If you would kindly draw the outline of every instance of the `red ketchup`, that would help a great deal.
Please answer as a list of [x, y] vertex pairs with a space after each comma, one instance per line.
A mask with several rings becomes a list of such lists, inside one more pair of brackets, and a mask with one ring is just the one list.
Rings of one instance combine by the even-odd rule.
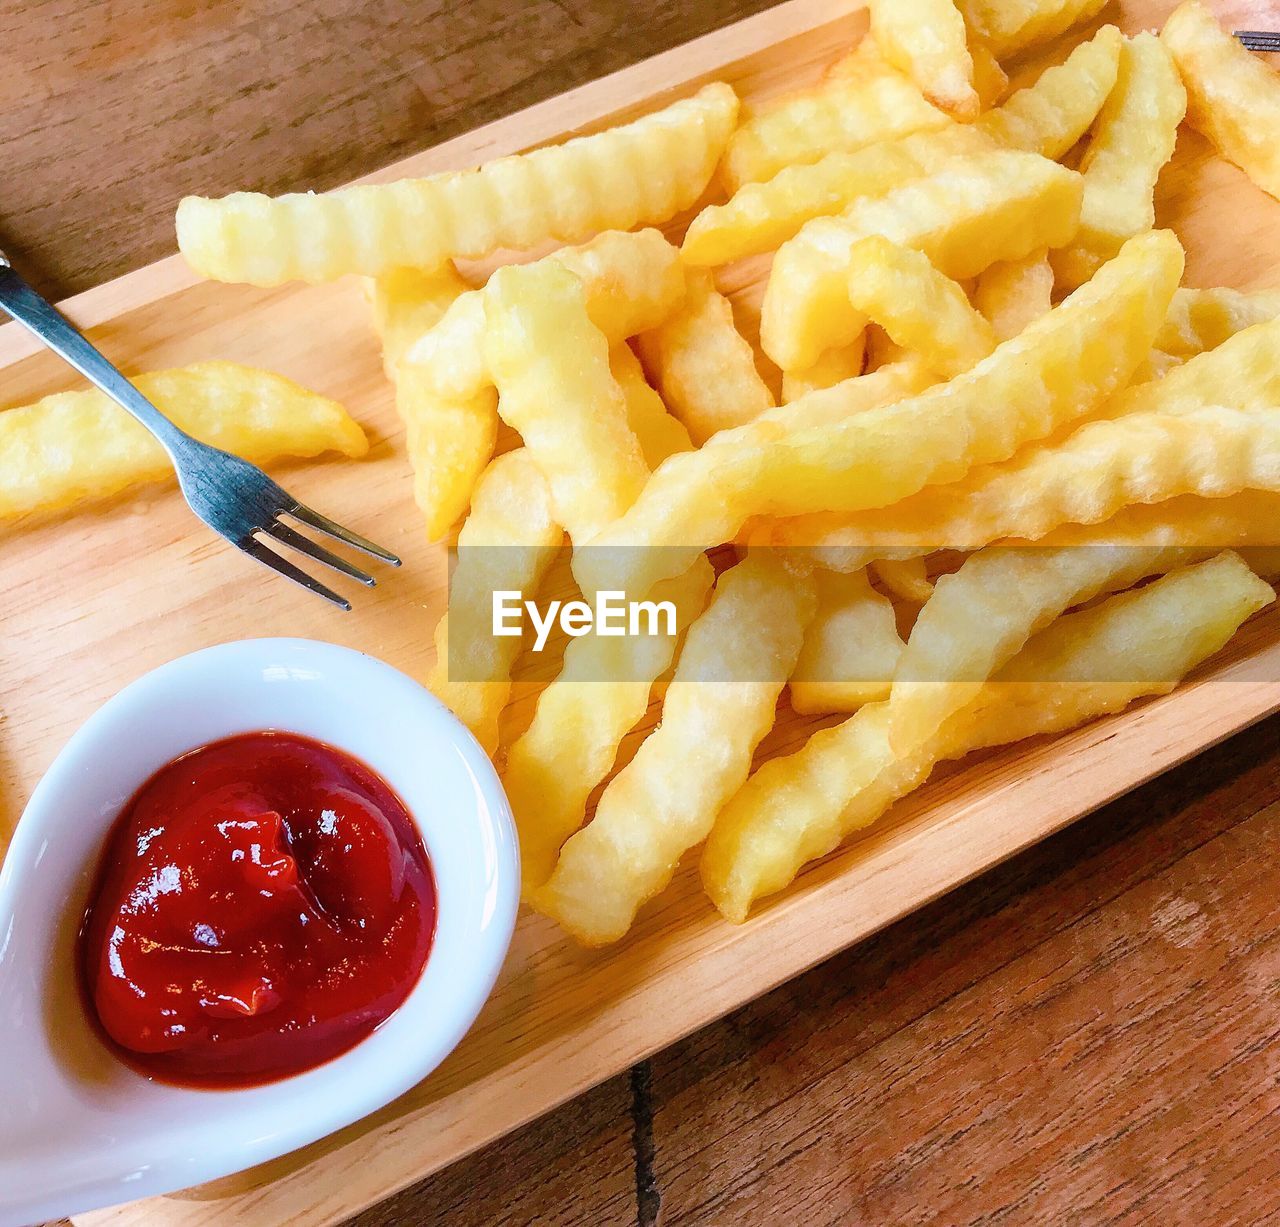
[[368, 766], [330, 746], [292, 734], [263, 732], [237, 736], [193, 751], [162, 767], [133, 797], [112, 832], [82, 933], [82, 968], [91, 1010], [123, 1060], [139, 1071], [167, 1082], [198, 1087], [244, 1087], [270, 1082], [320, 1065], [358, 1044], [401, 1005], [420, 978], [435, 930], [436, 891], [427, 853], [403, 802]]

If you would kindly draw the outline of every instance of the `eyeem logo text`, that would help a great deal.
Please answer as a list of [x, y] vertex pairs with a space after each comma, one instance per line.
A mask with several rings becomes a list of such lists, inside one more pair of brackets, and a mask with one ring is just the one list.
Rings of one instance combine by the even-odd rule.
[[671, 635], [677, 634], [677, 617], [675, 605], [669, 601], [629, 601], [624, 592], [603, 590], [596, 593], [594, 605], [582, 600], [551, 600], [544, 613], [533, 600], [523, 600], [519, 590], [495, 590], [492, 594], [492, 632], [494, 636], [513, 637], [522, 635], [526, 613], [534, 630], [534, 652], [543, 650], [552, 629], [557, 623], [567, 636], [577, 638], [591, 633], [608, 637]]

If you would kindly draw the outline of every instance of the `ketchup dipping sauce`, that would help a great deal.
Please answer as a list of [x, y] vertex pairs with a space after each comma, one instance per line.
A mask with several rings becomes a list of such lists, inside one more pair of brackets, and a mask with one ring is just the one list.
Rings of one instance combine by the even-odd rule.
[[361, 1042], [401, 1005], [419, 980], [430, 950], [436, 925], [436, 889], [422, 839], [402, 801], [381, 777], [350, 755], [317, 741], [288, 733], [258, 732], [229, 738], [189, 752], [162, 768], [137, 791], [112, 830], [81, 934], [81, 963], [88, 1007], [122, 1059], [141, 1073], [174, 1084], [211, 1088], [247, 1087], [273, 1081], [319, 1066]]

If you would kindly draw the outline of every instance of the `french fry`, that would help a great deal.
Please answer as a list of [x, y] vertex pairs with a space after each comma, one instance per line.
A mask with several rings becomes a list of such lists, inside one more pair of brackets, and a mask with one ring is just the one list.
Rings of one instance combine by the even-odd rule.
[[1055, 548], [1102, 541], [1110, 546], [1160, 548], [1176, 546], [1247, 549], [1280, 546], [1280, 496], [1269, 490], [1251, 490], [1210, 500], [1191, 494], [1156, 504], [1129, 506], [1098, 526], [1064, 525], [1042, 538], [1038, 546]]
[[950, 378], [974, 366], [995, 348], [996, 338], [990, 323], [972, 307], [961, 286], [937, 270], [923, 253], [896, 244], [877, 235], [859, 241], [848, 252], [848, 295], [854, 309], [881, 327], [895, 343], [917, 355], [942, 378]]
[[1004, 96], [1009, 84], [1009, 79], [999, 62], [984, 41], [971, 35], [968, 39], [968, 50], [973, 67], [973, 87], [978, 99], [979, 111], [987, 111], [997, 106]]
[[832, 387], [862, 374], [866, 358], [866, 340], [864, 334], [848, 345], [840, 348], [826, 351], [814, 365], [803, 370], [783, 372], [782, 403], [790, 403], [810, 393]]
[[1222, 155], [1245, 172], [1254, 183], [1274, 197], [1280, 198], [1280, 153], [1274, 135], [1280, 128], [1280, 77], [1219, 26], [1212, 12], [1196, 0], [1186, 0], [1169, 16], [1160, 37], [1172, 56], [1188, 92], [1187, 121], [1210, 140]]
[[923, 129], [942, 127], [950, 122], [946, 115], [927, 101], [911, 80], [886, 66], [873, 66], [869, 71], [831, 76], [815, 88], [784, 98], [746, 119], [730, 137], [720, 174], [731, 193], [746, 183], [769, 180], [787, 165], [814, 162], [831, 152], [847, 152]]
[[520, 638], [492, 635], [492, 593], [501, 590], [518, 591], [530, 597], [537, 589], [563, 539], [563, 530], [554, 518], [548, 485], [526, 448], [494, 458], [475, 486], [470, 513], [459, 532], [457, 560], [450, 587], [449, 610], [438, 623], [435, 635], [436, 659], [428, 678], [428, 687], [470, 730], [487, 754], [494, 755], [498, 744], [498, 723], [511, 691], [511, 669], [520, 650]]
[[825, 350], [850, 343], [867, 322], [850, 304], [848, 292], [849, 253], [858, 241], [876, 234], [921, 251], [947, 276], [958, 279], [974, 276], [997, 261], [1021, 258], [1033, 251], [1069, 242], [1077, 226], [1083, 185], [1079, 176], [1038, 155], [997, 151], [954, 163], [928, 178], [910, 182], [880, 197], [859, 200], [839, 218], [820, 218], [810, 222], [777, 252], [764, 299], [760, 337], [765, 351], [784, 371], [812, 365]]
[[676, 608], [677, 634], [635, 635], [607, 637], [594, 634], [570, 640], [560, 675], [540, 694], [532, 724], [510, 747], [502, 779], [519, 831], [524, 891], [527, 897], [551, 876], [561, 845], [583, 824], [589, 793], [609, 774], [624, 736], [639, 723], [648, 708], [653, 684], [670, 667], [680, 635], [700, 614], [715, 577], [708, 560], [699, 558], [688, 572], [659, 586], [652, 599], [671, 601]]
[[1048, 68], [1032, 86], [1022, 90], [972, 125], [951, 125], [876, 144], [850, 154], [830, 154], [815, 163], [787, 166], [766, 182], [743, 185], [726, 204], [705, 207], [689, 226], [682, 247], [683, 258], [692, 265], [713, 266], [778, 248], [813, 218], [838, 214], [863, 197], [879, 196], [913, 179], [935, 173], [952, 160], [1007, 147], [1056, 159], [1066, 153], [1088, 129], [1115, 83], [1122, 37], [1116, 27], [1106, 26], [1089, 42], [1077, 47], [1063, 65]]
[[804, 642], [789, 684], [792, 709], [804, 715], [854, 711], [863, 704], [887, 698], [894, 671], [903, 648], [892, 603], [869, 584], [865, 570], [846, 575], [819, 570], [814, 574], [818, 596], [818, 608], [805, 633]]
[[779, 557], [755, 554], [721, 575], [711, 607], [690, 627], [663, 705], [661, 724], [643, 741], [632, 761], [606, 786], [592, 821], [566, 841], [550, 880], [533, 895], [532, 903], [586, 945], [599, 946], [620, 939], [630, 927], [640, 906], [668, 886], [681, 856], [705, 838], [719, 809], [745, 782], [756, 746], [773, 725], [778, 697], [800, 650], [804, 630], [817, 605], [811, 578], [790, 573]]
[[636, 338], [637, 350], [672, 414], [683, 422], [693, 440], [699, 445], [718, 431], [742, 425], [774, 405], [773, 397], [758, 373], [752, 348], [735, 326], [730, 301], [717, 291], [710, 274], [702, 270], [690, 270], [684, 304], [659, 327]]
[[[608, 231], [578, 247], [563, 248], [544, 258], [546, 262], [564, 267], [581, 279], [589, 319], [614, 344], [658, 325], [677, 309], [685, 295], [685, 274], [677, 251], [657, 229], [633, 233]], [[471, 397], [493, 385], [484, 358], [485, 307], [483, 289], [459, 295], [436, 325], [422, 330], [407, 351], [407, 360], [422, 371], [420, 377], [441, 394], [460, 399]]]
[[955, 573], [941, 577], [915, 622], [901, 658], [890, 695], [890, 743], [896, 753], [906, 756], [916, 753], [950, 717], [974, 699], [984, 682], [1020, 650], [1031, 636], [1069, 608], [1192, 560], [1194, 547], [1161, 549], [1116, 547], [1086, 541], [1063, 548], [993, 547], [972, 554]]
[[582, 283], [572, 272], [551, 262], [497, 269], [486, 286], [485, 358], [499, 391], [499, 414], [522, 437], [530, 457], [547, 478], [555, 520], [564, 526], [574, 544], [588, 540], [628, 508], [642, 488], [648, 473], [637, 438], [628, 424], [626, 399], [609, 366], [608, 341], [588, 316]]
[[967, 122], [977, 118], [980, 108], [980, 100], [974, 84], [974, 62], [969, 49], [964, 19], [952, 0], [871, 0], [869, 6], [871, 35], [885, 61], [907, 75], [930, 102], [956, 119]]
[[273, 198], [254, 193], [236, 193], [218, 200], [188, 196], [177, 211], [178, 244], [193, 270], [208, 278], [271, 286], [295, 279], [321, 283], [351, 272], [377, 275], [397, 267], [433, 268], [453, 257], [480, 257], [500, 248], [531, 248], [549, 239], [576, 243], [604, 229], [628, 230], [665, 221], [694, 203], [707, 187], [737, 119], [738, 101], [730, 86], [718, 83], [705, 86], [698, 94], [620, 127], [488, 163], [478, 169], [375, 185], [356, 185], [321, 194], [299, 193]]
[[752, 515], [785, 516], [820, 510], [858, 510], [891, 504], [930, 484], [958, 480], [970, 467], [1006, 459], [1022, 445], [1087, 416], [1129, 378], [1131, 371], [1147, 354], [1182, 272], [1182, 249], [1170, 232], [1157, 231], [1135, 238], [1085, 286], [969, 372], [911, 398], [798, 429], [812, 411], [810, 402], [862, 383], [859, 379], [771, 411], [750, 425], [726, 432], [697, 452], [672, 457], [653, 474], [635, 505], [592, 543], [597, 548], [575, 555], [574, 570], [582, 590], [618, 589], [644, 594], [659, 580], [682, 571], [703, 548], [733, 539]]
[[1085, 180], [1080, 232], [1069, 246], [1053, 253], [1053, 264], [1059, 283], [1071, 289], [1083, 282], [1131, 236], [1153, 228], [1155, 221], [1154, 189], [1161, 170], [1172, 155], [1180, 122], [1186, 111], [1187, 95], [1170, 55], [1156, 35], [1145, 33], [1124, 41], [1117, 82], [1100, 113], [1080, 167]]
[[1103, 9], [1106, 0], [961, 0], [960, 7], [968, 26], [985, 40], [998, 59], [1006, 59], [1036, 45], [1049, 42], [1073, 27], [1089, 21]]
[[1047, 251], [1037, 251], [1019, 260], [997, 262], [979, 275], [974, 294], [974, 305], [990, 324], [998, 341], [1009, 340], [1050, 310], [1054, 278]]
[[934, 585], [928, 576], [925, 556], [899, 559], [887, 558], [876, 559], [869, 568], [884, 588], [902, 601], [914, 604], [923, 604], [931, 597]]
[[610, 371], [621, 388], [625, 399], [627, 423], [637, 439], [647, 468], [652, 470], [671, 455], [694, 449], [686, 427], [668, 411], [660, 396], [648, 383], [638, 358], [626, 343], [613, 346], [610, 352]]
[[396, 408], [406, 428], [406, 445], [414, 476], [415, 500], [424, 517], [428, 540], [440, 540], [466, 511], [475, 485], [493, 455], [498, 429], [497, 398], [491, 385], [460, 396], [441, 395], [423, 376], [422, 368], [404, 362], [405, 354], [421, 332], [435, 325], [459, 300], [473, 293], [450, 263], [431, 271], [400, 269], [381, 276], [373, 284], [374, 321], [383, 343], [384, 365], [396, 388]]
[[1155, 341], [1156, 348], [1174, 357], [1188, 358], [1218, 347], [1238, 333], [1257, 324], [1280, 317], [1280, 289], [1248, 293], [1222, 287], [1211, 289], [1195, 289], [1181, 288], [1175, 293], [1169, 314]]
[[[173, 478], [172, 462], [152, 435], [100, 391], [88, 390], [53, 394], [33, 404], [0, 411], [0, 521], [32, 513], [55, 513], [114, 495], [134, 486]], [[283, 457], [313, 457], [330, 450], [358, 458], [369, 448], [363, 431], [342, 406], [275, 373], [227, 362], [208, 361], [181, 368], [139, 375], [134, 381], [141, 392], [176, 424], [199, 439], [261, 465]]]
[[935, 742], [908, 760], [896, 757], [889, 747], [889, 703], [870, 704], [841, 725], [815, 734], [798, 753], [766, 763], [721, 812], [704, 849], [701, 865], [703, 885], [717, 908], [730, 920], [744, 922], [753, 903], [786, 887], [806, 863], [829, 853], [847, 836], [877, 821], [891, 804], [926, 779], [935, 761], [961, 757], [971, 750], [1071, 728], [1102, 715], [1116, 712], [1142, 696], [1168, 693], [1187, 672], [1222, 648], [1245, 619], [1274, 600], [1274, 593], [1232, 554], [1172, 573], [1135, 592], [1123, 593], [1091, 608], [1061, 618], [1039, 634], [980, 693], [972, 707], [950, 719]]

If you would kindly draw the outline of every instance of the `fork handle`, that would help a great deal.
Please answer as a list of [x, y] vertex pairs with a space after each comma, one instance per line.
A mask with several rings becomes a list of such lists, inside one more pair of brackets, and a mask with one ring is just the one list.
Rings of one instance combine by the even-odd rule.
[[155, 436], [173, 459], [186, 446], [195, 441], [166, 417], [131, 384], [120, 371], [44, 298], [33, 289], [13, 268], [7, 257], [0, 250], [0, 308], [18, 322], [127, 411]]

